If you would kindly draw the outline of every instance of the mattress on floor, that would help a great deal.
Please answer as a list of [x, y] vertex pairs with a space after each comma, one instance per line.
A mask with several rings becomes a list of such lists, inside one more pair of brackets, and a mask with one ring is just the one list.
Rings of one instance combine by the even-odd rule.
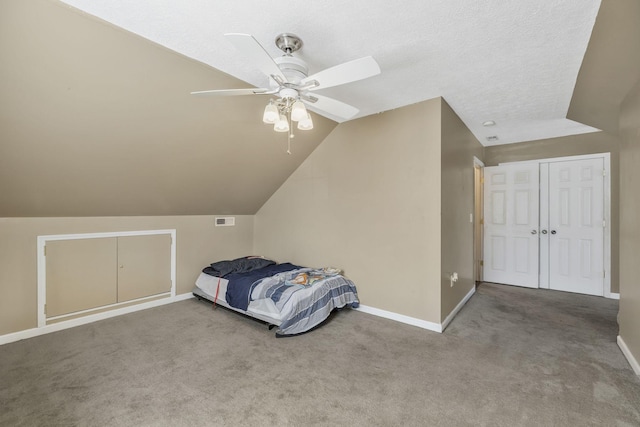
[[[226, 279], [208, 275], [202, 272], [197, 280], [193, 293], [213, 302], [215, 300], [217, 304], [241, 313], [248, 315], [277, 326], [281, 325], [281, 315], [274, 302], [269, 298], [261, 299], [250, 302], [246, 311], [230, 306], [227, 302], [225, 297], [228, 283]], [[216, 289], [218, 294], [216, 300]], [[218, 290], [218, 283], [220, 284]]]

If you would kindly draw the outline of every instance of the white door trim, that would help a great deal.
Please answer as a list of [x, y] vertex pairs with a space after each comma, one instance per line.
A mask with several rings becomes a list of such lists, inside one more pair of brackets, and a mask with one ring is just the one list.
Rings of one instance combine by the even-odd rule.
[[[474, 280], [479, 282], [483, 280], [483, 269], [484, 255], [483, 251], [484, 241], [484, 190], [484, 171], [485, 165], [481, 160], [474, 156], [473, 159], [473, 195], [474, 193], [473, 201], [472, 222], [473, 226], [474, 264]], [[479, 178], [476, 174], [476, 169], [479, 169]]]
[[538, 159], [522, 161], [499, 163], [499, 165], [537, 162], [538, 163], [546, 163], [588, 159], [603, 158], [605, 174], [604, 179], [604, 198], [605, 210], [604, 214], [605, 218], [604, 239], [604, 268], [605, 272], [604, 283], [604, 297], [615, 299], [618, 294], [611, 293], [611, 154], [607, 152], [605, 153], [598, 153], [582, 155]]
[[[169, 296], [172, 298], [176, 296], [176, 229], [164, 229], [162, 230], [150, 230], [130, 231], [74, 234], [52, 235], [37, 236], [37, 323], [39, 328], [46, 326], [46, 316], [45, 312], [46, 294], [46, 262], [45, 249], [46, 243], [50, 241], [71, 240], [98, 238], [149, 235], [169, 234], [171, 237], [171, 288]], [[121, 306], [124, 304], [113, 304], [113, 308]], [[108, 308], [112, 306], [103, 306], [98, 309]]]

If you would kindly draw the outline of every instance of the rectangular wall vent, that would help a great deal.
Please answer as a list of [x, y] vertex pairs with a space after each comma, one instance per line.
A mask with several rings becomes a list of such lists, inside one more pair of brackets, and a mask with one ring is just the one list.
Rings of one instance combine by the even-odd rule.
[[235, 217], [216, 217], [215, 220], [215, 226], [234, 226], [235, 224]]

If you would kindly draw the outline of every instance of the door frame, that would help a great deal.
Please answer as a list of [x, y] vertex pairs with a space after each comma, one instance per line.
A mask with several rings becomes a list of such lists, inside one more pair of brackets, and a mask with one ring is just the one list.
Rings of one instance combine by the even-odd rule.
[[[37, 236], [37, 323], [39, 328], [47, 326], [47, 321], [53, 318], [47, 319], [45, 311], [46, 297], [46, 244], [48, 241], [71, 240], [115, 237], [148, 235], [167, 234], [171, 236], [171, 260], [170, 258], [171, 290], [166, 295], [172, 298], [176, 296], [176, 229], [164, 229], [162, 230], [152, 230], [130, 231], [74, 234], [52, 235], [45, 235]], [[123, 307], [134, 302], [140, 302], [151, 299], [156, 298], [157, 296], [142, 298], [136, 300], [104, 306], [94, 309], [84, 310], [74, 314], [88, 314], [94, 312], [99, 312], [105, 309], [114, 309], [119, 307]]]
[[605, 273], [604, 278], [604, 298], [619, 299], [619, 293], [615, 293], [611, 292], [611, 155], [608, 151], [604, 153], [598, 153], [581, 155], [558, 157], [535, 159], [520, 161], [499, 163], [498, 165], [538, 162], [538, 164], [543, 163], [547, 163], [578, 160], [602, 158], [604, 165], [604, 219], [605, 223], [604, 232], [604, 257], [603, 264]]
[[484, 164], [481, 160], [474, 156], [473, 160], [474, 180], [474, 199], [473, 204], [474, 208], [472, 213], [474, 234], [474, 279], [476, 283], [483, 281], [483, 265], [484, 255], [483, 251], [484, 237], [484, 186]]

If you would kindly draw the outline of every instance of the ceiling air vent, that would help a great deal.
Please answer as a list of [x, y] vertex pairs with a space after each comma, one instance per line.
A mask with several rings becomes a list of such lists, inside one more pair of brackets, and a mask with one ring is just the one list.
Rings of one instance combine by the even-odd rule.
[[216, 217], [215, 220], [215, 226], [234, 226], [235, 224], [235, 217]]
[[494, 142], [499, 140], [498, 136], [490, 136], [486, 137], [486, 139], [488, 142]]

